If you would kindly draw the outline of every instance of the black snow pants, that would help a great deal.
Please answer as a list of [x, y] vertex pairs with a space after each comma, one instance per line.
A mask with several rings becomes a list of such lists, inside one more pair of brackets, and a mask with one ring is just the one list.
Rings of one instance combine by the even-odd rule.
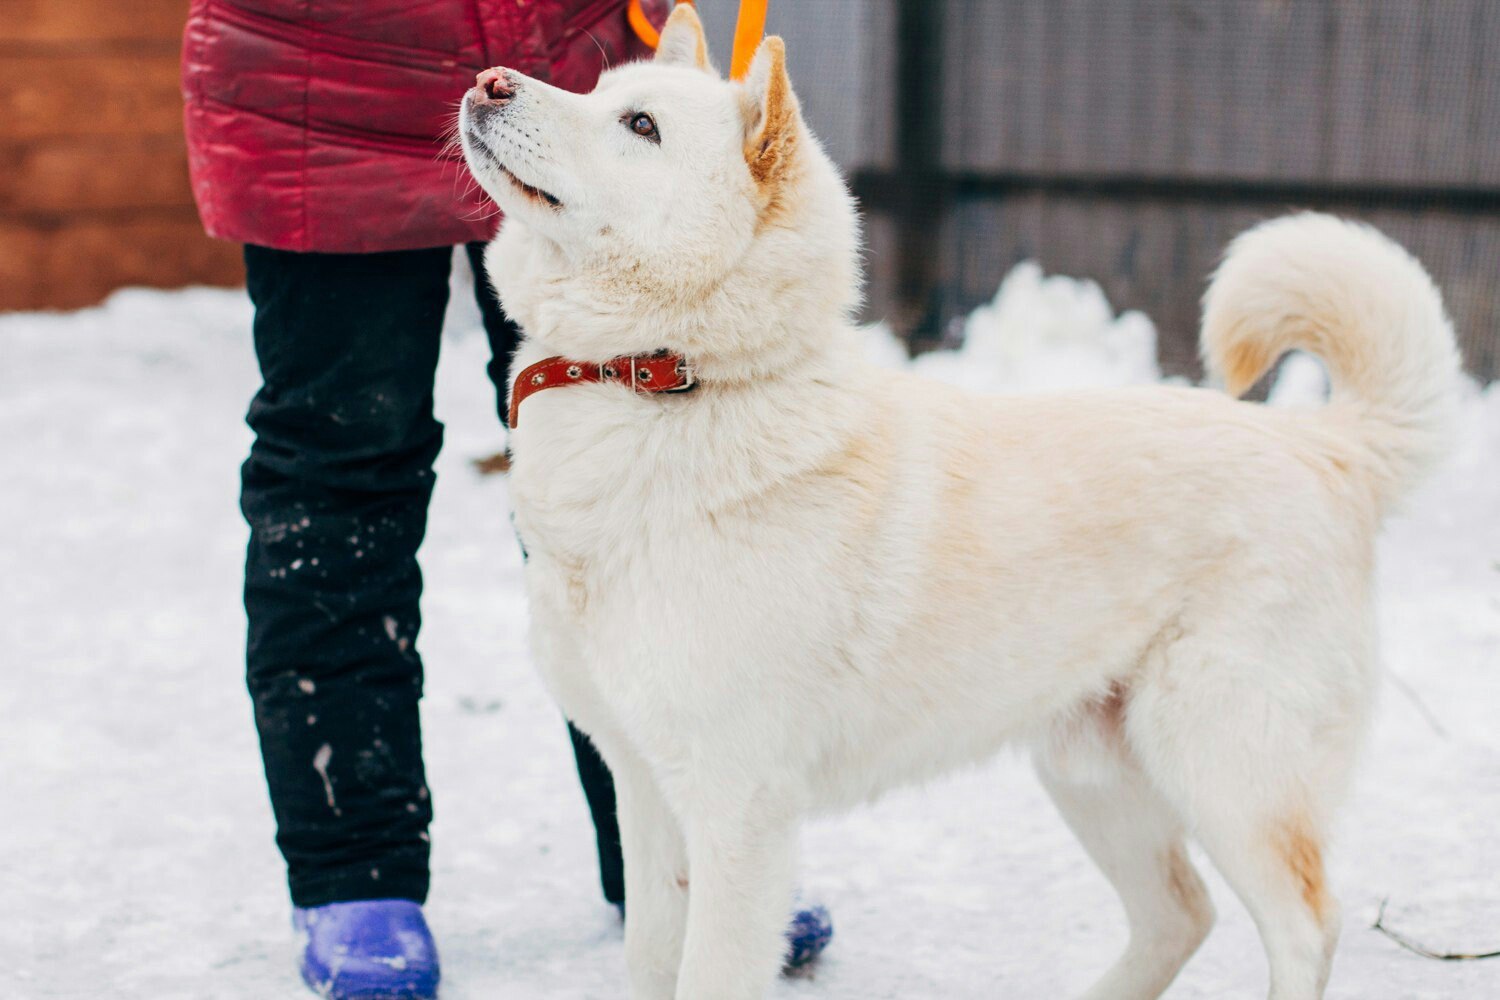
[[[424, 668], [416, 650], [422, 577], [415, 556], [424, 534], [442, 428], [433, 415], [433, 387], [452, 258], [451, 248], [359, 255], [300, 254], [246, 246], [247, 287], [255, 307], [254, 342], [264, 381], [246, 416], [256, 438], [242, 472], [242, 510], [250, 528], [244, 597], [248, 616], [247, 673], [280, 847], [287, 864], [291, 896], [297, 907], [374, 898], [425, 900], [429, 885], [429, 839], [432, 803], [425, 781], [418, 711]], [[604, 894], [613, 902], [623, 901], [622, 867], [611, 777], [585, 736], [572, 732], [580, 777], [596, 826]], [[518, 333], [487, 291], [478, 244], [468, 247], [492, 353], [489, 367], [503, 421], [509, 361]]]

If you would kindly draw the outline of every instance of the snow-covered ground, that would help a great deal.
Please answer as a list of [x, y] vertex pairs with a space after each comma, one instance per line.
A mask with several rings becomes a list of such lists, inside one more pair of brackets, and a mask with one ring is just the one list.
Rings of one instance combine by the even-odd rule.
[[[240, 573], [245, 530], [236, 509], [237, 467], [249, 443], [241, 416], [256, 383], [243, 294], [200, 290], [178, 293], [120, 292], [101, 308], [72, 314], [0, 316], [0, 999], [79, 997], [239, 1000], [300, 997], [282, 876], [241, 674]], [[501, 446], [475, 312], [454, 306], [436, 397], [449, 434], [423, 559], [428, 582], [422, 643], [430, 677], [423, 715], [437, 812], [431, 916], [444, 957], [448, 1000], [624, 1000], [620, 924], [598, 895], [588, 823], [560, 723], [524, 654], [526, 616], [503, 478], [478, 478], [466, 463]], [[1399, 1000], [1500, 997], [1500, 962], [1441, 963], [1413, 956], [1368, 928], [1380, 899], [1390, 897], [1388, 923], [1443, 950], [1500, 949], [1500, 389], [1470, 394], [1457, 459], [1385, 536], [1380, 568], [1390, 684], [1333, 861], [1347, 921], [1330, 997]], [[839, 936], [816, 973], [778, 988], [786, 998], [1060, 998], [1082, 989], [1123, 944], [1124, 925], [1111, 893], [1052, 810], [1021, 758], [1012, 757], [807, 830], [804, 882], [833, 907]], [[1154, 379], [1150, 322], [1136, 315], [1115, 320], [1095, 288], [1019, 270], [996, 305], [975, 313], [967, 351], [920, 362], [933, 375], [1002, 389]], [[1220, 926], [1168, 995], [1176, 999], [1263, 996], [1265, 966], [1246, 914], [1216, 879]], [[889, 344], [872, 333], [872, 351], [889, 357]], [[1288, 397], [1309, 395], [1305, 371]]]

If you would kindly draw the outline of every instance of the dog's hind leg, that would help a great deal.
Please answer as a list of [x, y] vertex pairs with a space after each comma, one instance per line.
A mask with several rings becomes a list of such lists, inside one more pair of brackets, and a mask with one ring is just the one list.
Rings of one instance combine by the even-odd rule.
[[1197, 841], [1245, 905], [1257, 927], [1270, 964], [1270, 1000], [1319, 1000], [1324, 994], [1340, 926], [1338, 907], [1328, 887], [1323, 861], [1326, 813], [1348, 774], [1365, 710], [1358, 671], [1319, 671], [1287, 652], [1285, 660], [1292, 670], [1271, 670], [1226, 662], [1222, 646], [1193, 661], [1183, 660], [1164, 682], [1138, 684], [1127, 715], [1128, 739], [1150, 778], [1187, 821]]
[[1245, 826], [1246, 816], [1202, 822], [1197, 836], [1207, 854], [1246, 906], [1258, 928], [1270, 965], [1270, 1000], [1319, 1000], [1324, 994], [1340, 929], [1339, 905], [1328, 892], [1322, 858], [1322, 839], [1318, 831], [1293, 811], [1285, 819]]
[[1094, 746], [1086, 774], [1045, 753], [1038, 756], [1038, 772], [1059, 811], [1119, 895], [1127, 915], [1130, 938], [1125, 952], [1084, 996], [1083, 1000], [1154, 1000], [1163, 993], [1206, 936], [1214, 923], [1214, 910], [1207, 891], [1186, 853], [1182, 820], [1130, 760], [1102, 746]]

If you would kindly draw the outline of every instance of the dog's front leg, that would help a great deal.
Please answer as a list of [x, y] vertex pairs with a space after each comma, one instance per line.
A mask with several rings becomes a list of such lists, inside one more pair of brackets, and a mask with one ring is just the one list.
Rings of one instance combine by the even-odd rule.
[[677, 819], [668, 806], [650, 769], [633, 751], [622, 750], [607, 757], [615, 779], [626, 889], [625, 947], [633, 1000], [672, 1000], [676, 992], [687, 915], [688, 859], [684, 840]]
[[689, 907], [683, 959], [676, 1000], [762, 1000], [774, 981], [784, 957], [784, 935], [791, 903], [796, 831], [794, 812], [782, 801], [763, 793], [741, 796], [723, 795], [721, 789], [710, 801], [694, 802], [684, 817], [690, 865]]

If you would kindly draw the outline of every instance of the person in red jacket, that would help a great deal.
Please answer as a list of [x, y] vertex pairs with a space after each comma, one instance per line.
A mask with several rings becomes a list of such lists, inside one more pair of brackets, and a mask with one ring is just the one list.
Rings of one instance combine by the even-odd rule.
[[[647, 53], [627, 23], [627, 0], [192, 0], [182, 53], [185, 118], [193, 192], [209, 234], [243, 243], [255, 346], [264, 382], [246, 417], [256, 437], [242, 471], [242, 509], [250, 528], [244, 595], [248, 619], [247, 678], [297, 926], [305, 935], [301, 972], [310, 986], [329, 997], [428, 997], [437, 992], [438, 959], [420, 909], [427, 895], [431, 800], [424, 777], [418, 714], [423, 668], [417, 649], [421, 577], [417, 561], [443, 428], [433, 417], [433, 384], [454, 245], [466, 245], [493, 354], [490, 369], [504, 420], [508, 364], [518, 334], [488, 291], [478, 249], [497, 227], [493, 212], [444, 145], [457, 102], [481, 69], [501, 63], [564, 88], [590, 90], [603, 67]], [[624, 902], [610, 775], [583, 736], [573, 731], [579, 770], [596, 824], [605, 896]], [[655, 24], [665, 19], [668, 0], [644, 5]]]
[[[479, 250], [496, 228], [495, 214], [444, 142], [459, 101], [480, 70], [500, 63], [569, 90], [588, 91], [605, 67], [649, 52], [628, 24], [628, 0], [192, 0], [182, 51], [185, 121], [193, 192], [208, 233], [243, 243], [255, 347], [263, 379], [246, 418], [256, 437], [242, 471], [241, 507], [250, 527], [244, 594], [248, 621], [247, 678], [301, 946], [301, 975], [321, 995], [338, 999], [434, 997], [440, 977], [436, 950], [420, 909], [428, 893], [431, 800], [425, 781], [418, 714], [424, 667], [416, 649], [422, 581], [416, 555], [424, 533], [442, 427], [433, 417], [433, 383], [455, 244], [466, 248], [492, 353], [489, 369], [504, 421], [509, 362], [519, 334], [490, 293]], [[611, 776], [585, 737], [569, 726], [583, 788], [593, 818], [604, 895], [623, 910], [624, 888]], [[792, 915], [787, 962], [801, 965], [820, 953], [832, 932], [825, 909], [812, 905]], [[664, 22], [671, 0], [641, 0], [641, 13], [656, 26]]]

